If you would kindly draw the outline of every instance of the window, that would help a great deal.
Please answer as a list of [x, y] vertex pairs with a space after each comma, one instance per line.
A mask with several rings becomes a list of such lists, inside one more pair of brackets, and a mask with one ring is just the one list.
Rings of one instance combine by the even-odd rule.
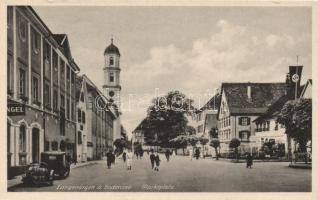
[[31, 38], [33, 52], [34, 51], [37, 55], [40, 51], [40, 36], [32, 27], [31, 32]]
[[13, 21], [13, 11], [12, 7], [8, 7], [7, 12], [7, 28], [8, 28], [12, 27]]
[[240, 117], [239, 120], [239, 125], [246, 126], [250, 125], [250, 118], [246, 117]]
[[61, 81], [64, 82], [65, 76], [65, 63], [62, 59], [60, 60], [61, 66], [60, 67]]
[[78, 131], [78, 144], [82, 144], [82, 135], [81, 131]]
[[12, 94], [12, 92], [13, 92], [11, 88], [12, 88], [12, 84], [11, 83], [12, 79], [11, 75], [12, 67], [12, 57], [10, 56], [8, 56], [7, 63], [7, 90], [8, 94]]
[[44, 42], [44, 60], [48, 62], [50, 62], [51, 53], [51, 49], [50, 45], [46, 42]]
[[67, 64], [66, 74], [66, 78], [68, 83], [70, 82], [70, 68]]
[[38, 78], [34, 77], [32, 79], [32, 93], [33, 103], [38, 104], [39, 102], [38, 103], [39, 95], [39, 89]]
[[44, 88], [44, 106], [47, 108], [49, 108], [51, 104], [50, 99], [51, 95], [50, 94], [50, 85], [47, 83], [45, 83]]
[[49, 151], [50, 143], [49, 141], [45, 141], [44, 146], [45, 144], [44, 151]]
[[66, 107], [67, 105], [66, 109], [67, 119], [70, 119], [70, 101], [68, 98], [67, 100], [66, 104], [67, 102]]
[[25, 19], [21, 16], [19, 16], [19, 35], [20, 39], [24, 42], [26, 42], [27, 32], [27, 23]]
[[276, 120], [274, 130], [277, 131], [278, 129], [278, 122]]
[[249, 140], [250, 134], [250, 132], [248, 131], [240, 131], [239, 133], [239, 137], [241, 140], [245, 140], [245, 141]]
[[21, 125], [19, 131], [20, 129], [19, 138], [19, 151], [22, 152], [26, 152], [26, 129], [25, 125]]
[[110, 61], [109, 59], [110, 65], [114, 65], [114, 58], [112, 57], [110, 57]]
[[27, 94], [25, 93], [26, 87], [26, 75], [25, 70], [24, 70], [20, 68], [19, 71], [19, 93], [21, 97], [23, 97]]
[[74, 121], [74, 104], [72, 101], [71, 106], [71, 120]]
[[78, 122], [81, 122], [81, 110], [79, 109], [77, 110], [78, 118]]
[[61, 107], [64, 108], [65, 108], [65, 99], [64, 95], [61, 94], [60, 97], [61, 103]]
[[58, 142], [54, 141], [51, 143], [52, 152], [53, 151], [57, 151], [58, 149]]
[[110, 82], [114, 82], [114, 73], [112, 72], [111, 71], [110, 75], [109, 79], [110, 77]]
[[58, 107], [58, 94], [57, 90], [54, 90], [53, 93], [53, 107], [54, 111], [57, 111]]
[[84, 125], [86, 121], [85, 117], [85, 113], [86, 112], [82, 111], [82, 121]]

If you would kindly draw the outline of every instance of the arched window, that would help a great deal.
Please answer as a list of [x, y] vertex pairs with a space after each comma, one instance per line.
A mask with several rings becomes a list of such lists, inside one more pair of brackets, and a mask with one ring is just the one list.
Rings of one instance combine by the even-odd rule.
[[110, 65], [114, 65], [114, 58], [112, 57], [110, 57], [109, 61]]
[[19, 151], [22, 152], [26, 152], [26, 129], [25, 125], [21, 125], [20, 127], [19, 142]]

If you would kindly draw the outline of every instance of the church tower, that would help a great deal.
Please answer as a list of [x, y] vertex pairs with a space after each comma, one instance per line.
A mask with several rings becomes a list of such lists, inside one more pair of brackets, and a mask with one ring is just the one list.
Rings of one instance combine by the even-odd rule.
[[113, 37], [111, 40], [111, 44], [107, 47], [106, 48], [104, 52], [104, 60], [105, 58], [103, 72], [104, 70], [104, 79], [103, 92], [106, 97], [115, 103], [118, 107], [118, 108], [120, 112], [120, 103], [121, 105], [120, 98], [121, 89], [120, 82], [120, 54], [119, 50], [113, 43]]
[[107, 47], [106, 48], [104, 52], [104, 69], [103, 67], [104, 76], [103, 93], [106, 98], [112, 103], [113, 103], [117, 106], [119, 114], [113, 123], [113, 134], [111, 140], [113, 141], [108, 145], [112, 145], [115, 140], [121, 138], [121, 98], [120, 73], [121, 69], [120, 68], [120, 54], [119, 50], [113, 43], [113, 38], [111, 38], [111, 44]]

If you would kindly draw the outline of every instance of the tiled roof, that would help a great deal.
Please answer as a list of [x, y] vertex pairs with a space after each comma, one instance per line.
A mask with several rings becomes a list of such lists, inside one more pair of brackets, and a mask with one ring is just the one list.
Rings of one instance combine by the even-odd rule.
[[[231, 114], [262, 114], [266, 112], [267, 108], [275, 102], [284, 95], [286, 95], [286, 90], [287, 88], [285, 83], [222, 83], [222, 93], [224, 90], [225, 96], [226, 94], [227, 101], [229, 108]], [[251, 97], [249, 100], [247, 93], [247, 89], [249, 85], [251, 88]]]
[[275, 102], [270, 106], [268, 108], [265, 113], [260, 116], [254, 120], [256, 122], [272, 118], [278, 115], [280, 111], [288, 100], [291, 99], [286, 95], [285, 95], [281, 97]]

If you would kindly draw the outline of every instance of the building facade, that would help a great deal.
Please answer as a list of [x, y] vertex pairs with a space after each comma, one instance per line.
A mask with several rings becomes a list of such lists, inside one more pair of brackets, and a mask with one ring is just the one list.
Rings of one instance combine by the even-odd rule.
[[113, 104], [109, 104], [109, 99], [107, 99], [97, 87], [85, 74], [78, 78], [80, 79], [81, 89], [79, 93], [77, 112], [78, 125], [81, 126], [82, 125], [78, 131], [78, 138], [82, 138], [82, 144], [78, 144], [82, 152], [86, 153], [86, 160], [92, 160], [101, 159], [105, 154], [108, 150], [113, 148], [114, 136], [114, 122], [119, 116], [119, 114], [116, 107], [113, 107]]
[[[75, 115], [75, 75], [79, 70], [71, 55], [67, 37], [65, 34], [61, 35], [53, 34], [30, 6], [9, 6], [7, 12], [7, 85], [8, 116], [7, 119], [7, 137], [8, 169], [17, 169], [33, 162], [38, 162], [40, 159], [40, 153], [44, 151], [64, 151], [75, 159], [76, 122]], [[18, 114], [11, 111], [14, 106], [21, 108], [24, 112]]]
[[220, 141], [220, 154], [226, 154], [230, 152], [229, 143], [233, 138], [237, 138], [242, 142], [239, 148], [241, 152], [251, 151], [251, 144], [256, 142], [250, 139], [255, 135], [256, 124], [252, 123], [256, 118], [265, 113], [268, 107], [284, 95], [286, 94], [286, 83], [223, 83], [222, 86], [221, 101], [218, 113], [218, 134]]

